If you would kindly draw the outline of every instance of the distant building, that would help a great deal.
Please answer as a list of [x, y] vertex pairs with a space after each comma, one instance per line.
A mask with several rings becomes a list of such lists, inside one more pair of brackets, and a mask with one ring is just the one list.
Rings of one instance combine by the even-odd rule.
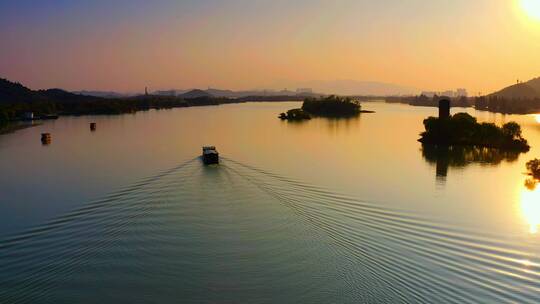
[[441, 92], [429, 91], [425, 91], [420, 94], [432, 98], [436, 96], [443, 96], [451, 98], [453, 98], [468, 97], [468, 93], [466, 89], [462, 88], [459, 88], [454, 91], [455, 90], [449, 90]]
[[466, 89], [462, 88], [458, 88], [456, 92], [456, 97], [468, 97], [468, 93]]
[[455, 96], [455, 92], [451, 90], [447, 90], [449, 91], [440, 92], [442, 93], [438, 95], [443, 96], [444, 96], [452, 98], [456, 97]]

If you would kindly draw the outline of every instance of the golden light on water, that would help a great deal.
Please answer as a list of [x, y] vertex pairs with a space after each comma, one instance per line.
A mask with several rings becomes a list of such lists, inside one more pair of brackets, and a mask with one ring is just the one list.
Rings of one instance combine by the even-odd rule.
[[540, 224], [540, 187], [534, 190], [523, 190], [521, 196], [521, 206], [522, 212], [530, 228], [529, 229], [530, 233], [534, 234], [538, 233], [539, 228]]
[[540, 123], [540, 114], [534, 114], [534, 117], [537, 122]]
[[530, 17], [535, 19], [540, 20], [540, 0], [520, 0], [521, 7]]

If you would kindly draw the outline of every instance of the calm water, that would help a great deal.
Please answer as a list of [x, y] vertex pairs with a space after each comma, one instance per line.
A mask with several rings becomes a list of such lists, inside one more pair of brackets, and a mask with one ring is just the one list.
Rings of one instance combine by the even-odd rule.
[[[424, 150], [417, 141], [424, 117], [436, 114], [436, 109], [364, 102], [364, 108], [378, 112], [347, 120], [315, 119], [301, 124], [278, 121], [277, 114], [299, 103], [257, 103], [143, 112], [132, 115], [101, 117], [67, 117], [0, 137], [0, 303], [356, 303], [538, 303], [540, 294], [540, 191], [525, 188], [525, 162], [540, 155], [540, 116], [503, 116], [461, 108], [484, 121], [519, 121], [533, 149], [527, 154], [515, 155], [486, 150]], [[198, 158], [203, 144], [216, 144], [224, 159], [219, 167], [204, 167]], [[42, 132], [52, 132], [52, 144], [43, 147], [39, 139]], [[90, 133], [89, 122], [97, 122], [97, 130]]]

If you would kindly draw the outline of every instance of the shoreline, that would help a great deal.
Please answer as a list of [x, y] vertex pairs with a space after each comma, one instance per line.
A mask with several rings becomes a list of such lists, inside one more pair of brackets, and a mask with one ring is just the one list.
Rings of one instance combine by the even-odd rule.
[[42, 125], [42, 123], [28, 124], [12, 123], [8, 123], [6, 126], [2, 127], [0, 127], [0, 135], [4, 135], [16, 132], [17, 131]]

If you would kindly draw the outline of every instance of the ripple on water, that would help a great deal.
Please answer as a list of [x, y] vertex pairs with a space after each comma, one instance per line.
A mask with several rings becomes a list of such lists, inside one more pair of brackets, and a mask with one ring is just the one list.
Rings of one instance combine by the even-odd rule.
[[181, 299], [185, 302], [314, 303], [343, 302], [398, 303], [458, 303], [503, 302], [533, 303], [540, 302], [539, 263], [533, 247], [499, 241], [494, 237], [438, 224], [403, 211], [386, 208], [384, 204], [359, 200], [225, 158], [220, 167], [204, 167], [197, 158], [143, 180], [34, 229], [0, 242], [0, 303], [116, 302], [172, 302]]

